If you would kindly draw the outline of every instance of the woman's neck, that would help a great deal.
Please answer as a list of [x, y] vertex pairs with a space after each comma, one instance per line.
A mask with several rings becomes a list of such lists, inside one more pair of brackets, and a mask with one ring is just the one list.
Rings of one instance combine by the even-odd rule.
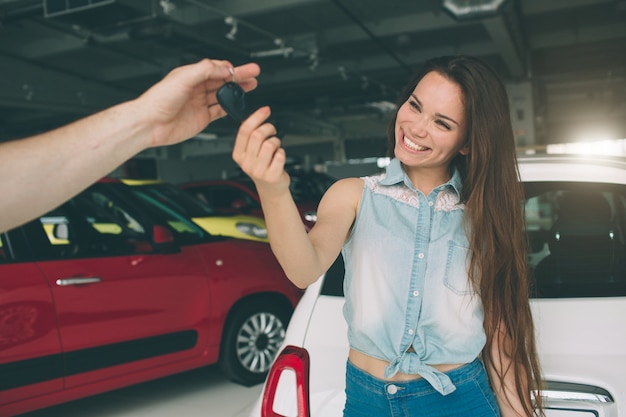
[[450, 168], [448, 167], [440, 169], [413, 167], [408, 167], [403, 165], [405, 171], [407, 175], [414, 187], [426, 196], [428, 196], [433, 189], [449, 181], [451, 177]]

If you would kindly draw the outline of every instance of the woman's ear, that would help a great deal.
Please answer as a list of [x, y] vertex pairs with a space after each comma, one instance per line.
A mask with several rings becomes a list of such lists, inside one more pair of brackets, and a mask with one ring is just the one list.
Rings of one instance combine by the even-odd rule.
[[467, 144], [460, 149], [459, 153], [464, 156], [466, 156], [469, 152], [469, 145]]

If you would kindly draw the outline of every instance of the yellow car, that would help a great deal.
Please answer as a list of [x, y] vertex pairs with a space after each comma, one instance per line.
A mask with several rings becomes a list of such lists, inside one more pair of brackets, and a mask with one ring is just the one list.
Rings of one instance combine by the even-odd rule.
[[123, 183], [130, 186], [131, 191], [144, 200], [156, 200], [173, 210], [191, 219], [210, 234], [264, 242], [268, 242], [266, 224], [262, 218], [245, 215], [217, 215], [212, 208], [202, 203], [172, 184], [157, 180], [147, 180], [121, 179]]

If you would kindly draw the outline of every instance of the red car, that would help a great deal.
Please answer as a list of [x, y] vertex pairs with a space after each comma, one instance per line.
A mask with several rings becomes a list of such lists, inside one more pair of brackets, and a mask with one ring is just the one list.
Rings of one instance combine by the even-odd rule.
[[[225, 214], [243, 213], [263, 218], [259, 197], [253, 181], [247, 177], [240, 177], [230, 180], [212, 180], [189, 182], [178, 186], [210, 206], [218, 212]], [[292, 195], [300, 212], [301, 217], [308, 230], [313, 226], [317, 218], [317, 206], [324, 193], [336, 179], [325, 174], [312, 172], [295, 171], [289, 173], [291, 180], [290, 186]]]
[[263, 380], [283, 339], [286, 326], [302, 292], [288, 281], [266, 243], [211, 236], [188, 219], [154, 201], [137, 199], [127, 186], [115, 181], [104, 181], [93, 186], [45, 216], [0, 236], [0, 416], [6, 417], [171, 374], [219, 362], [231, 379], [244, 384], [254, 384]]

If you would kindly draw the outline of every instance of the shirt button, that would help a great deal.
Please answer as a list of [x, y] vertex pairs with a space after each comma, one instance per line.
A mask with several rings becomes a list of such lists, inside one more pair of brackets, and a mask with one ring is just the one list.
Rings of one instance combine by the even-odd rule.
[[423, 259], [424, 258], [424, 254], [423, 253], [419, 253], [418, 256], [419, 259]]
[[413, 335], [414, 332], [413, 329], [409, 329], [408, 331], [409, 335]]
[[392, 385], [387, 386], [387, 390], [388, 394], [393, 395], [397, 393], [398, 389], [399, 388], [395, 385], [391, 384]]
[[432, 207], [434, 204], [432, 201], [429, 201], [428, 205]]
[[415, 297], [419, 296], [419, 291], [415, 290], [413, 293], [414, 298]]

